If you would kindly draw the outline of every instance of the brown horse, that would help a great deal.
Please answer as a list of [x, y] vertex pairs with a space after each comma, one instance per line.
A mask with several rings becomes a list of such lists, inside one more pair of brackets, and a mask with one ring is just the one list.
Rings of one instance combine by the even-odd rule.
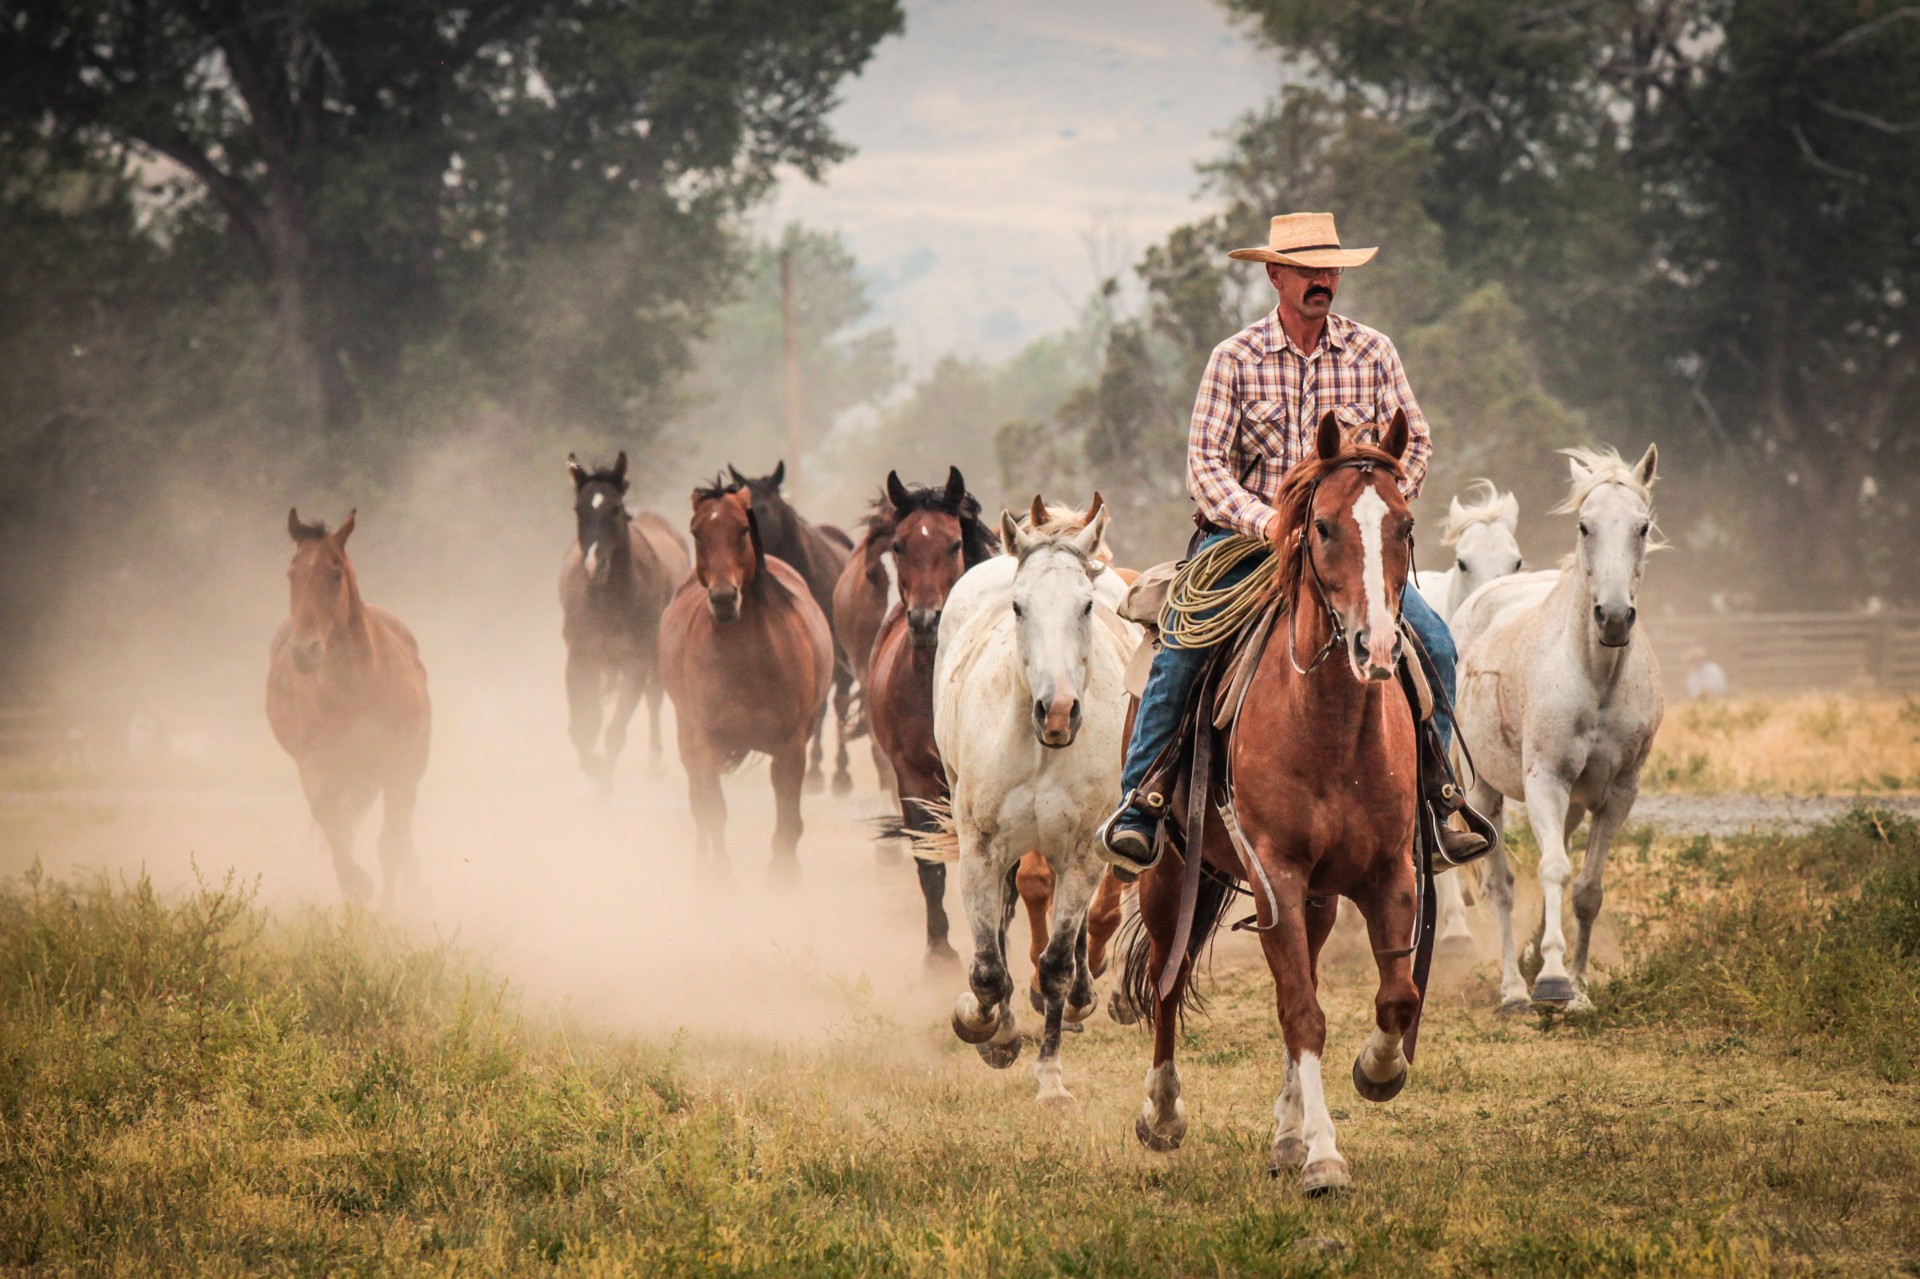
[[[833, 589], [831, 617], [835, 634], [861, 692], [864, 727], [871, 729], [870, 669], [874, 643], [889, 607], [890, 584], [885, 561], [886, 549], [892, 534], [892, 502], [883, 495], [877, 500], [860, 541], [854, 545]], [[884, 794], [897, 795], [896, 782], [886, 755], [876, 739], [870, 742], [878, 787]], [[860, 727], [856, 727], [851, 734], [857, 737]]]
[[290, 510], [287, 528], [296, 548], [289, 572], [290, 614], [272, 640], [266, 699], [267, 717], [278, 742], [296, 762], [311, 812], [327, 839], [342, 892], [350, 901], [364, 903], [374, 895], [372, 881], [353, 859], [354, 826], [377, 796], [384, 796], [379, 851], [383, 874], [383, 900], [391, 903], [402, 880], [409, 891], [418, 885], [418, 869], [411, 829], [417, 790], [428, 760], [431, 714], [426, 675], [413, 634], [395, 615], [363, 602], [345, 546], [357, 523], [354, 512], [331, 534], [323, 524], [306, 525]]
[[[749, 491], [766, 554], [782, 560], [798, 572], [832, 630], [834, 588], [854, 545], [846, 533], [831, 525], [815, 525], [799, 514], [781, 492], [785, 472], [783, 459], [769, 475], [748, 478], [729, 464], [728, 471], [734, 484]], [[836, 633], [834, 637], [833, 704], [837, 728], [835, 772], [832, 783], [834, 794], [848, 794], [853, 787], [848, 765], [849, 716], [852, 700], [853, 668], [849, 652]], [[825, 788], [821, 762], [825, 741], [825, 702], [811, 745], [806, 781], [809, 790]]]
[[1408, 435], [1404, 414], [1396, 414], [1380, 447], [1346, 442], [1331, 412], [1318, 427], [1316, 454], [1291, 470], [1275, 502], [1279, 587], [1289, 598], [1246, 694], [1227, 751], [1236, 820], [1210, 820], [1202, 848], [1188, 853], [1204, 860], [1185, 953], [1175, 955], [1185, 861], [1171, 848], [1139, 882], [1140, 917], [1145, 928], [1128, 955], [1125, 984], [1154, 1022], [1154, 1055], [1136, 1135], [1152, 1150], [1173, 1149], [1185, 1135], [1186, 1121], [1173, 1056], [1176, 1028], [1197, 957], [1221, 919], [1233, 881], [1250, 883], [1263, 950], [1272, 974], [1289, 1061], [1271, 1154], [1271, 1171], [1300, 1166], [1309, 1195], [1348, 1186], [1349, 1168], [1338, 1150], [1321, 1082], [1326, 1022], [1317, 998], [1317, 963], [1342, 895], [1355, 902], [1366, 922], [1379, 973], [1374, 1030], [1352, 1070], [1356, 1089], [1367, 1100], [1384, 1101], [1399, 1093], [1409, 1069], [1402, 1042], [1416, 1021], [1421, 997], [1410, 972], [1415, 910], [1416, 741], [1413, 714], [1395, 672], [1400, 649], [1397, 613], [1410, 566], [1413, 518], [1397, 484]]
[[832, 684], [834, 653], [828, 622], [796, 570], [765, 552], [750, 492], [741, 485], [721, 482], [692, 492], [695, 570], [675, 595], [661, 621], [662, 676], [675, 708], [678, 741], [697, 827], [696, 851], [724, 870], [726, 808], [719, 778], [753, 752], [769, 755], [777, 812], [773, 843], [775, 872], [784, 875], [798, 872], [795, 851], [802, 828], [800, 805], [808, 744]]
[[[630, 721], [642, 696], [648, 701], [651, 754], [657, 759], [662, 751], [658, 643], [660, 616], [690, 567], [684, 540], [663, 518], [649, 511], [630, 515], [623, 500], [628, 487], [626, 454], [622, 450], [612, 468], [588, 472], [569, 454], [568, 467], [575, 493], [576, 537], [564, 560], [559, 583], [567, 655], [566, 674], [570, 731], [582, 768], [604, 798], [610, 791], [615, 764], [624, 746]], [[602, 742], [602, 713], [608, 697], [614, 702]]]
[[[894, 773], [902, 822], [907, 831], [927, 833], [938, 828], [930, 812], [948, 799], [948, 781], [935, 743], [933, 728], [933, 678], [940, 614], [948, 593], [964, 571], [1000, 553], [999, 540], [980, 518], [980, 508], [957, 468], [950, 468], [944, 488], [906, 486], [895, 471], [887, 476], [884, 507], [876, 510], [863, 546], [893, 555], [901, 599], [885, 617], [874, 643], [866, 686], [869, 717], [874, 739]], [[943, 861], [915, 858], [926, 908], [928, 964], [959, 962], [948, 939], [949, 921], [944, 907], [946, 866]]]

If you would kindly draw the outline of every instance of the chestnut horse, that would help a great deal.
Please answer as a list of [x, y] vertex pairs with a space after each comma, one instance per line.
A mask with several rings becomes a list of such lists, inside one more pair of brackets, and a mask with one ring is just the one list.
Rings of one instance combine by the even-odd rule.
[[[833, 591], [854, 545], [846, 533], [831, 525], [815, 525], [800, 515], [781, 493], [785, 472], [783, 459], [768, 476], [746, 477], [729, 464], [728, 471], [734, 485], [748, 490], [766, 554], [784, 561], [799, 573], [833, 634], [833, 704], [837, 729], [834, 794], [847, 794], [853, 787], [848, 765], [849, 714], [852, 700], [853, 666], [841, 637], [833, 633]], [[824, 788], [821, 762], [824, 744], [826, 707], [823, 701], [809, 756], [806, 783], [810, 791]]]
[[[653, 512], [628, 513], [623, 497], [628, 489], [626, 452], [621, 452], [612, 468], [588, 472], [569, 454], [568, 468], [575, 490], [576, 538], [565, 557], [559, 583], [567, 655], [566, 672], [570, 732], [583, 769], [603, 798], [610, 792], [615, 764], [624, 746], [631, 719], [642, 696], [648, 701], [651, 755], [662, 754], [658, 636], [661, 613], [690, 568], [685, 544], [678, 531]], [[602, 742], [602, 714], [609, 696], [613, 702]]]
[[[902, 824], [908, 832], [930, 833], [938, 828], [930, 809], [943, 807], [948, 797], [947, 779], [933, 735], [933, 677], [941, 612], [948, 594], [963, 572], [1000, 553], [999, 540], [980, 518], [980, 508], [957, 468], [950, 468], [944, 488], [905, 486], [895, 471], [887, 476], [884, 509], [876, 510], [863, 548], [879, 547], [893, 556], [901, 597], [879, 627], [865, 687], [873, 737], [894, 773]], [[951, 945], [945, 903], [946, 863], [915, 857], [926, 909], [928, 965], [958, 962], [958, 954]]]
[[678, 742], [697, 828], [696, 852], [724, 870], [726, 806], [719, 779], [752, 752], [770, 755], [777, 813], [773, 844], [775, 873], [797, 873], [796, 847], [801, 831], [800, 797], [807, 763], [807, 747], [832, 684], [834, 654], [828, 623], [797, 570], [765, 552], [751, 493], [744, 486], [722, 482], [692, 492], [695, 570], [676, 593], [661, 621], [662, 676], [675, 708]]
[[287, 528], [296, 548], [289, 571], [290, 614], [272, 640], [266, 695], [266, 713], [276, 739], [296, 763], [311, 812], [327, 838], [341, 890], [349, 901], [363, 904], [373, 896], [373, 882], [353, 858], [354, 826], [378, 795], [383, 797], [379, 852], [383, 875], [383, 900], [392, 904], [398, 887], [417, 888], [418, 868], [411, 828], [418, 787], [428, 760], [431, 712], [426, 675], [413, 634], [393, 613], [363, 602], [345, 546], [357, 523], [354, 512], [331, 534], [323, 524], [306, 524], [290, 509]]
[[[883, 493], [875, 502], [860, 541], [854, 545], [834, 587], [830, 617], [842, 653], [847, 657], [853, 678], [861, 690], [861, 724], [851, 731], [854, 736], [871, 726], [871, 693], [869, 678], [874, 643], [887, 612], [893, 588], [885, 555], [892, 535], [892, 502]], [[885, 753], [877, 741], [870, 741], [878, 788], [891, 799], [897, 794], [896, 782]]]
[[[1321, 1079], [1326, 1023], [1317, 998], [1317, 959], [1336, 918], [1337, 895], [1352, 899], [1364, 916], [1379, 972], [1374, 1031], [1352, 1069], [1356, 1090], [1368, 1101], [1386, 1101], [1398, 1093], [1409, 1071], [1403, 1044], [1421, 1005], [1410, 958], [1415, 920], [1416, 737], [1413, 714], [1398, 678], [1400, 598], [1410, 570], [1413, 518], [1398, 485], [1409, 435], [1404, 414], [1397, 412], [1380, 447], [1344, 441], [1337, 418], [1329, 412], [1317, 430], [1316, 453], [1289, 472], [1274, 503], [1281, 552], [1275, 580], [1289, 601], [1251, 681], [1225, 752], [1234, 788], [1228, 817], [1210, 816], [1204, 846], [1187, 854], [1205, 858], [1185, 953], [1175, 955], [1185, 860], [1172, 848], [1138, 881], [1142, 930], [1127, 958], [1126, 985], [1153, 1021], [1154, 1053], [1136, 1133], [1150, 1150], [1178, 1147], [1187, 1127], [1173, 1058], [1176, 1028], [1197, 958], [1222, 916], [1232, 882], [1249, 882], [1262, 946], [1273, 977], [1288, 1058], [1271, 1155], [1271, 1171], [1302, 1166], [1305, 1191], [1319, 1195], [1351, 1184], [1346, 1160], [1339, 1154]], [[1161, 981], [1168, 964], [1177, 966], [1171, 982]]]

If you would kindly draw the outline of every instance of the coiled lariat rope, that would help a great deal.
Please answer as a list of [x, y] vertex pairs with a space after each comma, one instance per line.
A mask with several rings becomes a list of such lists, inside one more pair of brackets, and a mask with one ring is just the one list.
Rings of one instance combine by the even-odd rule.
[[[1175, 578], [1159, 620], [1162, 635], [1176, 647], [1192, 649], [1211, 648], [1233, 637], [1267, 605], [1278, 566], [1269, 543], [1261, 538], [1236, 535], [1211, 544], [1193, 556]], [[1261, 557], [1244, 579], [1222, 586], [1220, 581], [1243, 563], [1256, 556]]]

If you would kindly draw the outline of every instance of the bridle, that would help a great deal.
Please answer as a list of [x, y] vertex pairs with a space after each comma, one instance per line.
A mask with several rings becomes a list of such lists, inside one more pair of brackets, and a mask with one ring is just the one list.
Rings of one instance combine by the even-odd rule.
[[[1333, 463], [1311, 482], [1304, 501], [1305, 522], [1298, 533], [1302, 543], [1301, 563], [1296, 569], [1293, 597], [1297, 607], [1305, 575], [1311, 573], [1315, 596], [1330, 628], [1329, 638], [1304, 668], [1298, 662], [1295, 635], [1297, 629], [1290, 618], [1287, 627], [1287, 651], [1289, 661], [1296, 675], [1305, 676], [1314, 673], [1347, 639], [1345, 624], [1331, 604], [1313, 552], [1313, 525], [1318, 489], [1325, 480], [1340, 470], [1357, 469], [1365, 480], [1370, 480], [1379, 461], [1369, 457], [1347, 457]], [[1403, 584], [1395, 615], [1395, 630], [1399, 631], [1404, 609], [1405, 591]], [[1409, 565], [1413, 563], [1410, 546]]]

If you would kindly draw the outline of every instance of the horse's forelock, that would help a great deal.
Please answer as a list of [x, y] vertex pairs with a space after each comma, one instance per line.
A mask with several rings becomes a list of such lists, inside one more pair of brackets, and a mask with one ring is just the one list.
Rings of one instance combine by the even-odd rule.
[[869, 539], [888, 535], [907, 515], [925, 510], [951, 515], [961, 524], [963, 560], [969, 568], [1000, 553], [1000, 539], [982, 520], [980, 502], [968, 491], [957, 501], [949, 500], [944, 486], [905, 485], [907, 501], [896, 504], [884, 491], [877, 497], [868, 519]]
[[1576, 513], [1597, 488], [1609, 484], [1618, 484], [1632, 492], [1651, 510], [1651, 486], [1641, 479], [1634, 465], [1628, 462], [1613, 448], [1593, 449], [1576, 447], [1560, 450], [1580, 468], [1570, 482], [1568, 497], [1553, 509], [1553, 513]]

